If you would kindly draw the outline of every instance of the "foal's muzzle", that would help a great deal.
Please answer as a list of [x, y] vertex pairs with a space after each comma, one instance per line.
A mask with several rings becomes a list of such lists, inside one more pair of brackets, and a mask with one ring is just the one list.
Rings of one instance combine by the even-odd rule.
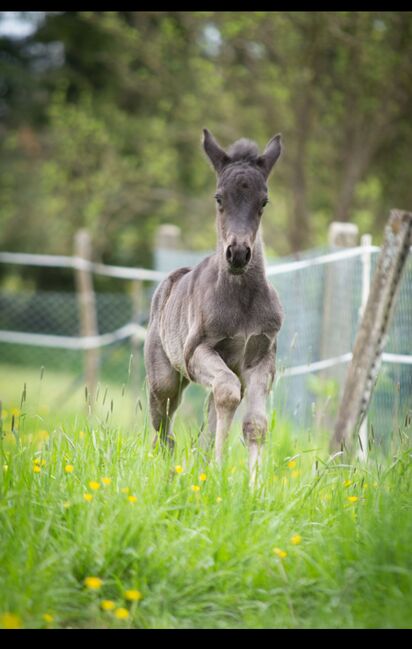
[[244, 244], [231, 244], [226, 249], [226, 259], [228, 263], [229, 267], [229, 271], [234, 274], [241, 274], [246, 268], [251, 258], [251, 248]]

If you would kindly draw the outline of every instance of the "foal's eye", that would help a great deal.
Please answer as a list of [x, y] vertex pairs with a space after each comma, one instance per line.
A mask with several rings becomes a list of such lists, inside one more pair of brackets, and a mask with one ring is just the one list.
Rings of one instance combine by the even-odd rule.
[[261, 215], [263, 212], [264, 207], [268, 204], [269, 200], [270, 199], [266, 198], [262, 200], [261, 206], [259, 211], [259, 215]]
[[222, 199], [221, 195], [217, 194], [216, 193], [215, 198], [217, 203], [220, 208], [222, 205]]

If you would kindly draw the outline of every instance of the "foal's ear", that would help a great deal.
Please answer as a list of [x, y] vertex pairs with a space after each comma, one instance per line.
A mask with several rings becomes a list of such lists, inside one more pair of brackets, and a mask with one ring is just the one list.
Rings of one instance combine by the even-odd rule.
[[226, 153], [219, 145], [216, 141], [211, 133], [208, 129], [204, 128], [203, 131], [203, 145], [204, 149], [212, 164], [217, 173], [221, 172], [224, 166], [230, 162], [230, 157]]
[[269, 141], [262, 155], [257, 158], [257, 163], [261, 168], [267, 179], [274, 165], [279, 157], [282, 150], [281, 134], [277, 134]]

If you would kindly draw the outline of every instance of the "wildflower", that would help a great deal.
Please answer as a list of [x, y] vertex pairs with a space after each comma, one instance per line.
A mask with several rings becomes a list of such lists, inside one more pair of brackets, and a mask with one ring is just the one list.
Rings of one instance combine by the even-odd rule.
[[103, 584], [103, 580], [98, 577], [92, 576], [84, 578], [84, 583], [86, 587], [92, 590], [97, 590], [101, 588]]
[[20, 410], [19, 408], [12, 408], [11, 411], [11, 415], [15, 417], [17, 417], [19, 416], [21, 411]]
[[82, 430], [80, 431], [79, 432], [79, 438], [82, 439], [84, 438], [85, 434], [86, 433]]
[[109, 486], [110, 485], [112, 481], [111, 478], [107, 477], [103, 477], [101, 480], [102, 482], [105, 486]]
[[133, 504], [137, 502], [137, 497], [133, 495], [129, 495], [128, 497], [128, 501]]
[[73, 472], [74, 470], [74, 466], [70, 464], [67, 464], [64, 469], [65, 473], [69, 474]]
[[289, 469], [294, 469], [297, 465], [297, 461], [295, 460], [290, 460], [287, 465]]
[[36, 441], [44, 441], [48, 439], [49, 437], [49, 432], [46, 430], [41, 430], [37, 432], [36, 437]]
[[200, 491], [200, 487], [197, 485], [192, 485], [191, 488], [192, 491], [195, 492], [196, 492]]
[[354, 503], [358, 501], [358, 497], [356, 496], [348, 496], [347, 499], [350, 503]]
[[348, 479], [344, 481], [343, 484], [345, 488], [349, 487], [352, 483], [352, 481]]
[[102, 600], [101, 604], [101, 608], [105, 611], [112, 611], [115, 607], [116, 605], [114, 604], [116, 603], [111, 600]]
[[183, 472], [183, 467], [181, 465], [177, 465], [175, 468], [175, 472], [178, 474], [184, 473]]
[[91, 502], [93, 498], [93, 495], [86, 492], [86, 493], [83, 494], [83, 497], [86, 502]]
[[204, 482], [205, 481], [207, 480], [207, 475], [205, 473], [201, 473], [199, 476], [199, 480]]
[[222, 502], [222, 499], [219, 495], [216, 499], [217, 504], [218, 503]]
[[124, 592], [125, 599], [126, 599], [130, 601], [138, 601], [142, 599], [142, 595], [140, 591], [136, 590], [128, 590]]
[[13, 613], [7, 612], [0, 615], [0, 626], [4, 629], [17, 629], [21, 628], [21, 620], [19, 616]]
[[45, 459], [35, 458], [34, 460], [34, 464], [38, 466], [44, 466], [46, 465], [46, 461]]
[[98, 490], [100, 487], [100, 483], [95, 481], [89, 481], [89, 487], [93, 490]]
[[130, 488], [128, 487], [123, 487], [122, 489], [121, 487], [121, 492], [125, 494], [128, 494], [130, 490]]
[[297, 470], [293, 470], [291, 473], [291, 477], [293, 478], [297, 478], [299, 475], [299, 471]]
[[42, 617], [43, 621], [47, 623], [47, 624], [51, 624], [54, 620], [54, 616], [49, 613], [44, 613]]
[[291, 542], [293, 545], [297, 545], [301, 543], [302, 539], [301, 535], [297, 534], [294, 534], [291, 538]]
[[123, 608], [117, 608], [114, 613], [115, 617], [120, 620], [124, 620], [128, 618], [129, 616], [129, 612], [127, 609]]
[[41, 471], [41, 467], [39, 465], [35, 464], [33, 466], [33, 472], [38, 473], [42, 472]]
[[274, 554], [276, 554], [279, 558], [283, 559], [286, 558], [287, 554], [287, 552], [277, 547], [276, 546], [273, 550]]

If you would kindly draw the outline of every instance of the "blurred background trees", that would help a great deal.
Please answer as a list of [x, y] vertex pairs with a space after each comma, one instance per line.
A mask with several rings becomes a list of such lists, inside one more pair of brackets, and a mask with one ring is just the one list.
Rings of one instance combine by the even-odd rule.
[[[97, 258], [107, 263], [151, 266], [154, 231], [161, 222], [174, 222], [182, 228], [185, 247], [202, 250], [214, 248], [214, 175], [201, 151], [201, 128], [207, 126], [225, 147], [240, 136], [255, 139], [261, 148], [275, 132], [282, 132], [286, 151], [270, 181], [271, 200], [264, 217], [265, 246], [271, 255], [283, 255], [325, 244], [327, 224], [333, 220], [350, 220], [374, 234], [378, 243], [390, 207], [411, 208], [410, 153], [412, 146], [412, 12], [47, 12], [16, 17], [33, 23], [29, 34], [17, 36], [0, 31], [0, 240], [2, 250], [71, 254], [74, 230], [84, 225], [91, 230]], [[0, 28], [8, 16], [0, 13]]]

